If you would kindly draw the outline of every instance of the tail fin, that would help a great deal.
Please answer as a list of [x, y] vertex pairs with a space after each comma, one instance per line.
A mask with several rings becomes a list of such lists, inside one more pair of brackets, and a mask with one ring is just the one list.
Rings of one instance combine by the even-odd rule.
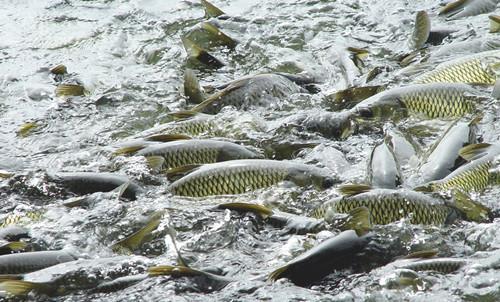
[[189, 56], [194, 58], [206, 65], [213, 68], [219, 68], [224, 66], [225, 64], [213, 56], [196, 44], [193, 41], [186, 37], [182, 37], [182, 41], [186, 51], [189, 55]]
[[124, 249], [126, 251], [133, 251], [138, 248], [141, 244], [145, 242], [147, 237], [158, 227], [161, 221], [164, 211], [158, 211], [153, 213], [145, 226], [136, 232], [124, 239], [114, 244], [110, 247], [115, 251], [120, 251]]
[[200, 103], [204, 100], [204, 96], [197, 77], [193, 70], [187, 68], [184, 74], [184, 93], [190, 102], [196, 103]]
[[342, 227], [345, 231], [350, 229], [355, 230], [359, 237], [369, 232], [373, 228], [370, 219], [370, 213], [368, 208], [364, 207], [359, 207], [352, 210], [348, 213], [349, 217], [346, 222]]
[[30, 292], [33, 290], [42, 289], [44, 288], [43, 284], [39, 283], [32, 282], [20, 280], [8, 280], [1, 283], [0, 284], [0, 290], [5, 292], [13, 296], [25, 296]]
[[58, 96], [81, 96], [85, 94], [85, 89], [82, 85], [76, 84], [61, 84], [59, 85], [58, 85], [55, 92], [57, 97]]
[[226, 14], [220, 9], [208, 1], [206, 0], [201, 0], [201, 4], [204, 6], [205, 10], [205, 16], [207, 17], [211, 17], [215, 18]]
[[488, 220], [490, 216], [491, 210], [485, 206], [473, 200], [467, 195], [463, 191], [457, 190], [453, 190], [452, 194], [454, 201], [454, 206], [465, 214], [466, 218], [469, 220], [477, 222], [484, 222]]
[[236, 47], [237, 43], [237, 41], [227, 35], [214, 25], [208, 22], [204, 22], [200, 25], [205, 31], [215, 39], [219, 40], [222, 43], [220, 44], [232, 49]]

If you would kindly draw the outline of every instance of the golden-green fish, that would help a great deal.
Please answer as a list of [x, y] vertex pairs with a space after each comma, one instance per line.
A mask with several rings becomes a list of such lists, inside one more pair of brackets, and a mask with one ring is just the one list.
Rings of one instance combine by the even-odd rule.
[[469, 145], [461, 149], [459, 154], [469, 162], [455, 170], [443, 179], [431, 182], [415, 189], [423, 191], [429, 190], [436, 191], [445, 191], [455, 189], [460, 189], [466, 192], [473, 190], [480, 192], [490, 185], [500, 184], [500, 171], [497, 170], [500, 165], [500, 145], [495, 145], [482, 143], [478, 144]]
[[432, 258], [430, 259], [412, 259], [396, 261], [395, 266], [399, 268], [408, 269], [415, 271], [434, 271], [445, 274], [454, 272], [458, 270], [464, 266], [468, 261], [464, 259], [454, 258]]
[[500, 50], [492, 50], [466, 56], [439, 64], [436, 68], [417, 77], [414, 82], [419, 84], [426, 83], [446, 82], [449, 83], [463, 83], [485, 85], [493, 85], [496, 80], [496, 72], [500, 67]]
[[[465, 200], [460, 204], [448, 202], [438, 197], [430, 196], [419, 192], [403, 189], [396, 190], [388, 189], [371, 189], [370, 187], [359, 185], [344, 186], [343, 192], [347, 193], [347, 187], [349, 190], [349, 195], [342, 196], [325, 203], [317, 208], [312, 212], [312, 216], [316, 218], [323, 218], [331, 220], [335, 213], [347, 213], [356, 208], [365, 207], [369, 209], [372, 223], [377, 224], [388, 224], [408, 217], [411, 224], [440, 225], [450, 223], [462, 216], [467, 207], [473, 201]], [[484, 213], [485, 217], [489, 213]], [[472, 211], [472, 205], [469, 210]]]
[[241, 159], [261, 158], [261, 155], [243, 146], [229, 142], [205, 139], [182, 140], [152, 145], [141, 150], [136, 154], [155, 159], [159, 157], [162, 159], [157, 168], [166, 169], [175, 168], [188, 165], [212, 163], [230, 160]]
[[204, 165], [193, 172], [172, 183], [169, 187], [169, 191], [176, 195], [198, 197], [214, 195], [239, 194], [271, 186], [283, 181], [290, 181], [300, 186], [305, 186], [314, 185], [320, 189], [324, 189], [332, 186], [337, 180], [323, 170], [309, 165], [284, 161], [243, 159]]
[[364, 118], [376, 118], [383, 119], [399, 117], [405, 117], [409, 115], [423, 115], [430, 118], [451, 117], [460, 117], [475, 111], [478, 101], [482, 99], [478, 91], [465, 84], [453, 83], [434, 83], [430, 84], [417, 84], [409, 86], [390, 89], [375, 95], [361, 102], [351, 109], [351, 112]]

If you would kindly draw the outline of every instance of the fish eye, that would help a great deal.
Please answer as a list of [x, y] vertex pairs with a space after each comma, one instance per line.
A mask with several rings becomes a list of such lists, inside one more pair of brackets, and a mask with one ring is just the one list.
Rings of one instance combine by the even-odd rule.
[[323, 189], [326, 189], [332, 187], [335, 183], [334, 179], [330, 177], [325, 177], [322, 184]]
[[368, 108], [359, 108], [358, 111], [359, 116], [365, 118], [372, 118], [374, 117], [374, 113], [372, 109]]

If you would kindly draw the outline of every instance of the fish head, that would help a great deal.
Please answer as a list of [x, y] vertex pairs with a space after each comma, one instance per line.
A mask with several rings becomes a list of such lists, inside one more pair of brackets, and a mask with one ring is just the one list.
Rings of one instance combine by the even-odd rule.
[[312, 115], [307, 117], [301, 122], [304, 127], [308, 130], [318, 132], [327, 137], [344, 140], [356, 131], [358, 126], [356, 122], [352, 117], [352, 113], [349, 111], [345, 111], [343, 112], [328, 112], [320, 113], [316, 115]]
[[393, 96], [389, 94], [381, 93], [367, 99], [359, 104], [353, 108], [354, 113], [361, 118], [366, 119], [386, 120], [390, 119], [399, 118], [403, 117], [406, 113], [406, 109], [404, 105], [398, 97]]

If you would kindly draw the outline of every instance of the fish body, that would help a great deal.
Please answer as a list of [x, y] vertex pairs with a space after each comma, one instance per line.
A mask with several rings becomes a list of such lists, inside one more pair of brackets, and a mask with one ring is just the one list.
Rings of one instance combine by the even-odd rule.
[[294, 163], [285, 161], [242, 159], [204, 165], [191, 173], [172, 183], [169, 187], [169, 191], [176, 195], [198, 197], [214, 195], [239, 194], [254, 190], [271, 186], [283, 181], [291, 181], [300, 186], [314, 185], [323, 189], [331, 186], [337, 181], [325, 171], [316, 167], [298, 163]]
[[368, 244], [373, 234], [370, 233], [360, 236], [353, 230], [348, 230], [328, 239], [287, 263], [286, 265], [276, 270], [270, 274], [269, 279], [273, 280], [277, 280], [281, 278], [287, 278], [297, 285], [305, 285], [310, 284], [337, 270], [348, 268], [358, 259], [358, 253], [362, 253], [364, 249]]
[[339, 197], [320, 206], [312, 212], [312, 216], [316, 218], [324, 218], [328, 220], [331, 215], [335, 213], [347, 213], [358, 207], [365, 207], [369, 209], [372, 223], [377, 224], [388, 224], [408, 217], [411, 224], [438, 225], [453, 222], [456, 218], [462, 215], [455, 207], [451, 206], [443, 200], [439, 198], [426, 195], [422, 193], [404, 189], [395, 190], [389, 189], [370, 189], [355, 195]]
[[462, 57], [441, 63], [432, 70], [417, 77], [414, 82], [418, 84], [443, 82], [450, 83], [463, 83], [483, 85], [493, 85], [496, 80], [496, 72], [500, 66], [500, 50], [491, 50]]
[[78, 172], [59, 172], [49, 176], [49, 179], [62, 185], [74, 193], [79, 194], [86, 194], [98, 192], [109, 192], [126, 183], [130, 182], [122, 196], [129, 199], [135, 200], [137, 194], [141, 193], [142, 189], [136, 184], [130, 181], [128, 177], [124, 175], [119, 175], [111, 173]]
[[163, 168], [166, 169], [195, 164], [200, 164], [220, 162], [229, 160], [242, 159], [261, 158], [261, 155], [243, 146], [230, 142], [211, 140], [183, 140], [157, 144], [142, 149], [136, 154], [148, 157], [151, 156], [160, 156], [164, 158]]
[[21, 253], [5, 255], [0, 256], [0, 274], [20, 274], [27, 273], [39, 270], [58, 264], [70, 261], [76, 260], [76, 257], [67, 251], [59, 250], [57, 251], [42, 251]]
[[254, 107], [269, 105], [273, 98], [285, 98], [295, 93], [306, 92], [306, 90], [287, 77], [280, 74], [273, 74], [272, 73], [245, 77], [230, 83], [221, 90], [217, 92], [198, 105], [192, 108], [193, 111], [208, 113], [213, 114], [219, 112], [224, 106], [233, 106], [239, 109], [245, 110]]
[[[500, 165], [500, 145], [490, 145], [486, 144], [487, 146], [478, 150], [478, 151], [474, 157], [468, 159], [468, 162], [455, 170], [443, 179], [430, 182], [426, 187], [430, 186], [433, 191], [445, 191], [453, 189], [460, 189], [466, 192], [475, 191], [482, 192], [489, 184], [500, 184], [500, 180], [498, 168]], [[469, 145], [469, 147], [473, 147], [476, 145]], [[476, 144], [480, 146], [485, 144]]]
[[417, 142], [415, 142], [411, 136], [405, 133], [393, 125], [388, 125], [384, 126], [385, 138], [386, 143], [391, 147], [397, 162], [401, 165], [407, 164], [412, 157], [418, 155], [420, 152], [420, 147]]
[[409, 115], [423, 115], [429, 118], [454, 117], [460, 117], [468, 113], [474, 112], [476, 107], [477, 102], [481, 99], [478, 92], [469, 86], [464, 84], [452, 83], [434, 83], [430, 84], [418, 84], [390, 89], [375, 95], [363, 101], [350, 110], [355, 114], [367, 118], [377, 118], [384, 119], [398, 117], [405, 117]]
[[24, 238], [30, 238], [28, 229], [25, 228], [21, 226], [14, 225], [10, 225], [3, 228], [0, 228], [0, 239], [6, 240], [9, 241], [17, 241]]
[[463, 159], [459, 156], [459, 150], [463, 147], [477, 142], [476, 136], [477, 128], [476, 122], [466, 121], [460, 121], [460, 120], [453, 123], [431, 148], [429, 154], [424, 162], [419, 169], [422, 174], [422, 181], [427, 182], [444, 178], [459, 166], [464, 163]]
[[402, 183], [401, 173], [400, 171], [399, 164], [396, 160], [393, 150], [388, 145], [385, 141], [375, 146], [372, 151], [368, 165], [367, 179], [369, 184], [375, 187], [384, 188], [395, 188]]

